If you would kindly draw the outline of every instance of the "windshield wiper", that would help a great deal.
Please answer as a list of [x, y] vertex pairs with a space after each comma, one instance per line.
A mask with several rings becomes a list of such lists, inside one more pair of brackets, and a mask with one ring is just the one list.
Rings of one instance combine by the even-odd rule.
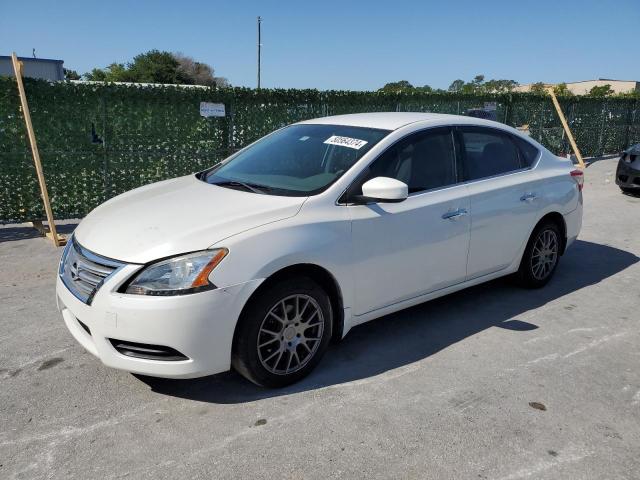
[[230, 187], [234, 188], [236, 187], [240, 187], [248, 191], [259, 194], [264, 194], [271, 189], [265, 186], [248, 183], [243, 182], [235, 180], [229, 180], [227, 181], [217, 182], [213, 184], [216, 185], [226, 187]]

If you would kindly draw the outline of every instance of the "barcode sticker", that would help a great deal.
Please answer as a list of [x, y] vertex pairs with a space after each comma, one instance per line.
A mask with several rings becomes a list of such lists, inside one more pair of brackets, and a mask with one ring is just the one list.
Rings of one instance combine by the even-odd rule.
[[349, 137], [339, 136], [333, 135], [322, 143], [327, 144], [341, 146], [358, 150], [368, 143], [367, 141], [359, 139]]

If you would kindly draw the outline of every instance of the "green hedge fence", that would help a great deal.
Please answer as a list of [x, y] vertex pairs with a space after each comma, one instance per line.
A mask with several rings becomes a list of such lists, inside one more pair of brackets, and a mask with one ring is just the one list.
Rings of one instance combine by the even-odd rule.
[[[483, 108], [489, 102], [496, 104], [497, 120], [513, 126], [528, 124], [532, 136], [556, 153], [565, 153], [569, 149], [561, 126], [549, 97], [531, 94], [468, 95], [454, 94], [355, 92], [348, 91], [220, 89], [60, 82], [54, 83], [25, 78], [25, 86], [55, 217], [59, 219], [81, 217], [110, 197], [142, 185], [204, 169], [252, 141], [284, 125], [309, 118], [348, 113], [378, 111], [413, 111], [464, 114], [471, 109]], [[14, 78], [0, 77], [0, 223], [12, 223], [45, 218]], [[632, 143], [640, 142], [640, 118], [637, 99], [572, 97], [559, 99], [584, 156], [593, 156], [620, 151]], [[226, 117], [204, 118], [199, 115], [200, 101], [225, 103]]]

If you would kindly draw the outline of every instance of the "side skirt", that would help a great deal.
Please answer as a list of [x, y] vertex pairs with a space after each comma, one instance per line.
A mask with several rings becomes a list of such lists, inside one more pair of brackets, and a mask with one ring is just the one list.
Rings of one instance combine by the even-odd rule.
[[375, 310], [361, 315], [352, 315], [347, 318], [347, 309], [345, 309], [345, 326], [343, 336], [353, 327], [392, 313], [447, 295], [464, 289], [473, 286], [490, 281], [494, 279], [509, 275], [517, 271], [519, 264], [519, 256], [518, 261], [506, 268], [498, 271], [438, 290], [396, 303]]

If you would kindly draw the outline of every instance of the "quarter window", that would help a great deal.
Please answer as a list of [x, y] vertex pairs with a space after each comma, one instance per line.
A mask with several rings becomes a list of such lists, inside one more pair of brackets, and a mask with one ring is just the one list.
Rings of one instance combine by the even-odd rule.
[[522, 160], [525, 166], [529, 167], [533, 165], [538, 156], [539, 152], [537, 148], [527, 141], [520, 138], [514, 136], [513, 138], [520, 151]]
[[461, 128], [461, 132], [464, 150], [464, 168], [466, 180], [474, 180], [510, 172], [522, 168], [516, 145], [507, 134], [485, 128]]
[[455, 168], [455, 156], [453, 142], [450, 129], [443, 129], [431, 130], [414, 134], [400, 141], [390, 148], [369, 166], [369, 171], [364, 181], [380, 176], [394, 178], [407, 184], [409, 188], [409, 193], [413, 193], [446, 186], [456, 183]]

